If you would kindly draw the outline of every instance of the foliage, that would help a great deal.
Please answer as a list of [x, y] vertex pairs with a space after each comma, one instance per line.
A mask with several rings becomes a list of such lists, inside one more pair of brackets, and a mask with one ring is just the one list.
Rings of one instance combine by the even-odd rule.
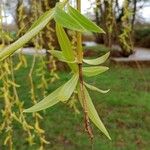
[[[96, 106], [97, 110], [106, 126], [109, 128], [109, 132], [111, 133], [112, 141], [107, 140], [103, 135], [99, 134], [99, 131], [93, 126], [93, 131], [95, 136], [93, 145], [93, 149], [96, 150], [102, 149], [103, 150], [136, 149], [140, 148], [143, 149], [149, 149], [149, 140], [150, 136], [148, 130], [149, 132], [149, 117], [150, 105], [148, 101], [150, 97], [148, 80], [150, 80], [150, 69], [146, 68], [142, 68], [143, 75], [140, 74], [138, 69], [129, 67], [121, 66], [115, 66], [111, 65], [109, 70], [100, 76], [96, 76], [92, 78], [85, 78], [86, 82], [90, 83], [97, 87], [105, 89], [109, 86], [111, 91], [105, 95], [97, 92], [90, 92], [93, 102]], [[82, 149], [84, 150], [92, 148], [89, 141], [82, 128], [82, 110], [78, 104], [77, 107], [81, 114], [76, 114], [73, 110], [66, 106], [67, 105], [59, 102], [56, 106], [41, 113], [43, 117], [42, 126], [46, 132], [46, 139], [52, 142], [44, 148], [47, 150], [52, 149], [62, 150], [67, 149], [71, 150]], [[29, 82], [23, 82], [27, 81], [28, 75], [32, 62], [33, 56], [26, 56], [27, 60], [28, 66], [27, 68], [21, 68], [15, 72], [15, 76], [16, 82], [23, 88], [18, 88], [18, 93], [21, 99], [24, 103], [24, 107], [28, 107], [32, 105], [31, 99], [28, 93], [29, 86]], [[20, 149], [24, 150], [28, 149], [33, 150], [38, 149], [40, 144], [38, 140], [39, 139], [35, 139], [35, 144], [29, 147], [27, 143], [24, 139], [26, 138], [26, 134], [23, 133], [22, 130], [16, 122], [14, 128], [15, 135], [13, 138], [14, 144], [16, 149]], [[71, 76], [68, 72], [59, 72], [58, 74], [62, 80], [58, 80], [48, 86], [48, 92], [47, 94], [51, 92], [62, 84], [68, 81]], [[36, 87], [39, 83], [39, 78], [36, 74], [36, 69], [38, 68], [38, 64], [40, 64], [40, 57], [37, 58], [37, 63], [34, 69], [33, 75], [34, 83]], [[30, 114], [27, 114], [27, 119], [30, 124], [34, 123], [34, 120]], [[41, 98], [41, 91], [36, 88], [38, 96], [37, 100], [39, 101]], [[15, 56], [13, 61], [17, 64], [19, 59]], [[4, 142], [3, 141], [3, 134], [1, 134], [0, 143]], [[7, 149], [1, 144], [0, 149], [5, 150]], [[5, 104], [1, 103], [0, 108], [2, 108]], [[0, 114], [0, 121], [2, 121], [2, 117]], [[123, 85], [126, 83], [130, 83], [125, 86]], [[20, 133], [23, 136], [20, 139]], [[145, 81], [143, 78], [144, 75]], [[2, 101], [1, 97], [0, 101]]]
[[[32, 101], [35, 105], [32, 107], [24, 110], [24, 112], [32, 112], [35, 119], [35, 125], [34, 129], [38, 136], [41, 144], [40, 149], [44, 149], [43, 144], [49, 143], [45, 139], [44, 130], [40, 128], [39, 124], [39, 120], [42, 119], [41, 115], [36, 112], [45, 109], [54, 105], [59, 102], [65, 103], [71, 99], [72, 99], [72, 96], [77, 94], [79, 100], [83, 108], [84, 114], [85, 128], [91, 139], [93, 138], [93, 134], [89, 123], [89, 117], [93, 123], [110, 139], [111, 139], [106, 129], [98, 115], [98, 114], [93, 104], [89, 94], [86, 88], [86, 85], [90, 89], [105, 93], [107, 91], [103, 91], [91, 85], [84, 84], [83, 76], [93, 77], [106, 71], [109, 67], [101, 66], [97, 65], [104, 63], [109, 56], [109, 52], [105, 55], [93, 60], [89, 60], [83, 59], [83, 55], [81, 41], [81, 32], [91, 32], [106, 33], [102, 29], [92, 22], [79, 13], [80, 12], [69, 5], [66, 0], [63, 2], [58, 2], [54, 8], [49, 10], [42, 15], [41, 15], [39, 19], [35, 21], [29, 30], [20, 38], [15, 42], [4, 49], [0, 51], [0, 61], [4, 61], [16, 51], [29, 41], [35, 36], [34, 42], [37, 49], [41, 46], [38, 44], [40, 34], [39, 33], [49, 22], [50, 20], [54, 19], [56, 23], [56, 31], [58, 40], [62, 53], [58, 51], [53, 50], [51, 54], [54, 54], [58, 59], [61, 58], [60, 60], [65, 60], [65, 63], [67, 63], [71, 70], [72, 76], [68, 81], [46, 97], [38, 103], [36, 101], [35, 88], [32, 76], [35, 65], [36, 60], [36, 56], [34, 56], [33, 60], [29, 74], [29, 78], [31, 89], [30, 94], [31, 92], [31, 97]], [[77, 36], [76, 51], [73, 50], [72, 45], [63, 27], [65, 27], [69, 29], [77, 32]], [[83, 61], [90, 65], [95, 65], [97, 66], [82, 67]], [[63, 8], [67, 4], [67, 11]], [[9, 135], [7, 139], [10, 139]]]

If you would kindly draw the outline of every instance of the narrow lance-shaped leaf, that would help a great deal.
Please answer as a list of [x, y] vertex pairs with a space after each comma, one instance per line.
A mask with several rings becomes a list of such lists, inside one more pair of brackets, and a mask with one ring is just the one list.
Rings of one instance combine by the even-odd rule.
[[42, 110], [43, 110], [52, 106], [56, 104], [61, 100], [58, 99], [58, 95], [62, 87], [63, 86], [60, 87], [54, 91], [38, 103], [33, 106], [30, 108], [24, 110], [24, 112], [30, 112], [28, 113], [32, 112], [36, 112]]
[[69, 61], [64, 57], [62, 52], [57, 50], [50, 50], [49, 52], [55, 57], [59, 60], [63, 62], [70, 63], [76, 63], [76, 61]]
[[[97, 112], [89, 95], [89, 94], [85, 87], [84, 86], [84, 91], [85, 97], [87, 104], [87, 109], [88, 115], [91, 120], [99, 129], [100, 130], [111, 140], [111, 136], [110, 138], [109, 134], [101, 120], [100, 117], [99, 117]], [[83, 106], [83, 104], [80, 89], [79, 91], [79, 86], [78, 88], [78, 94], [81, 105]]]
[[86, 77], [90, 77], [95, 76], [104, 72], [108, 70], [110, 68], [103, 66], [95, 66], [93, 67], [83, 67], [83, 75], [88, 76]]
[[63, 54], [62, 51], [54, 50], [50, 50], [49, 52], [55, 57], [59, 59], [60, 60], [66, 60], [66, 59]]
[[71, 96], [75, 89], [76, 88], [79, 77], [79, 75], [78, 74], [74, 74], [72, 78], [66, 83], [64, 84], [59, 93], [58, 98], [62, 101], [67, 101]]
[[20, 38], [15, 42], [8, 46], [6, 48], [1, 51], [0, 52], [0, 61], [1, 61], [6, 58], [12, 54], [17, 50], [20, 48], [29, 41], [37, 34], [38, 34], [40, 30], [42, 30], [53, 17], [55, 10], [56, 9], [53, 9], [47, 13], [46, 11], [46, 16], [48, 17], [44, 17], [44, 18], [41, 22], [35, 21], [39, 23], [40, 24], [36, 24], [34, 28], [33, 28], [28, 32]]
[[28, 31], [32, 30], [34, 28], [42, 22], [48, 18], [52, 10], [49, 10], [47, 11], [43, 14], [35, 21], [34, 22], [31, 26]]
[[68, 12], [72, 18], [73, 17], [86, 31], [96, 32], [101, 33], [105, 33], [103, 29], [102, 29], [90, 20], [86, 18], [86, 17], [81, 14], [80, 13], [80, 12], [69, 5], [68, 6]]
[[85, 32], [86, 31], [84, 27], [83, 29], [83, 26], [76, 21], [73, 17], [68, 14], [63, 10], [57, 6], [56, 5], [56, 9], [55, 13], [54, 18], [57, 24], [58, 23], [62, 25], [62, 26], [72, 30], [83, 32]]
[[[50, 10], [46, 12], [39, 17], [38, 20], [35, 21], [30, 28], [29, 31], [35, 27], [41, 22], [44, 21], [48, 16], [49, 18], [49, 14], [51, 10]], [[67, 0], [62, 1], [64, 2], [58, 2], [56, 5], [61, 8], [64, 9], [62, 8], [66, 5], [67, 1]]]
[[88, 89], [99, 92], [104, 94], [109, 92], [110, 90], [111, 89], [106, 90], [102, 90], [96, 87], [85, 82], [84, 83], [84, 84]]
[[[79, 78], [77, 74], [75, 74], [68, 82], [64, 84], [60, 87], [54, 91], [38, 103], [33, 106], [30, 108], [24, 110], [24, 112], [28, 112], [28, 113], [32, 112], [36, 112], [42, 110], [43, 110], [52, 106], [56, 104], [61, 101], [65, 101], [69, 99], [73, 92], [77, 84], [78, 78]], [[69, 88], [71, 89], [68, 89]]]
[[[58, 39], [58, 41], [60, 45], [62, 52], [65, 58], [69, 61], [75, 61], [75, 57], [73, 52], [71, 42], [70, 43], [69, 39], [66, 34], [63, 28], [60, 24], [57, 23], [56, 26], [56, 32]], [[75, 72], [78, 70], [76, 69], [78, 69], [76, 64], [68, 64], [71, 69]]]
[[83, 59], [83, 62], [88, 64], [91, 65], [98, 65], [104, 63], [108, 58], [110, 54], [110, 52], [109, 52], [104, 55], [98, 58], [89, 60], [90, 59]]

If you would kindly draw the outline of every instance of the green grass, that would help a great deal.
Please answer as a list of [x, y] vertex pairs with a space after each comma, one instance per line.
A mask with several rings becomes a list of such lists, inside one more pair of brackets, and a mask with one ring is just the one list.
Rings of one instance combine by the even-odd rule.
[[[135, 68], [131, 68], [122, 66], [116, 66], [110, 65], [110, 70], [103, 74], [92, 78], [86, 78], [85, 80], [102, 89], [106, 89], [111, 88], [110, 92], [106, 94], [102, 94], [95, 92], [90, 92], [92, 98], [96, 108], [98, 112], [109, 132], [112, 138], [112, 141], [110, 141], [93, 125], [92, 125], [94, 132], [95, 137], [93, 143], [93, 150], [138, 150], [136, 149], [145, 150], [149, 150], [150, 144], [150, 125], [149, 127], [150, 121], [150, 77], [150, 68], [142, 68], [142, 75], [139, 70]], [[46, 139], [51, 143], [46, 146], [46, 150], [91, 150], [91, 144], [88, 137], [84, 131], [83, 126], [83, 120], [82, 111], [80, 105], [79, 107], [81, 114], [77, 115], [73, 110], [64, 104], [60, 103], [55, 106], [41, 113], [45, 115], [41, 123], [46, 132]], [[16, 77], [17, 83], [21, 85], [21, 88], [18, 88], [20, 98], [25, 102], [24, 107], [26, 108], [32, 105], [29, 93], [29, 89], [28, 74], [31, 62], [31, 57], [27, 56], [29, 65], [27, 69], [22, 68], [16, 72]], [[19, 124], [15, 123], [14, 130], [14, 144], [16, 150], [36, 150], [38, 146], [38, 140], [36, 140], [36, 144], [31, 147], [28, 146], [25, 140], [25, 135], [21, 129]], [[61, 79], [49, 85], [48, 94], [70, 78], [69, 72], [58, 72]], [[2, 144], [2, 140], [3, 134], [0, 134], [0, 149], [4, 150], [6, 149]], [[34, 82], [36, 86], [39, 81], [36, 76], [36, 72], [34, 72]], [[30, 121], [32, 120], [31, 114], [27, 114]], [[38, 89], [37, 92], [40, 95], [40, 91]], [[40, 100], [40, 96], [37, 99]], [[3, 106], [1, 103], [1, 109]]]

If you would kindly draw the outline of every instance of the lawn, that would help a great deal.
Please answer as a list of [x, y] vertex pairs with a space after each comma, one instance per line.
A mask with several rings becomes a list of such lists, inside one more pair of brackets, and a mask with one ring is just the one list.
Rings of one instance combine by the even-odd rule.
[[[90, 92], [92, 98], [96, 108], [100, 116], [108, 130], [112, 138], [111, 142], [93, 125], [92, 125], [95, 137], [93, 143], [93, 150], [149, 150], [150, 144], [150, 125], [150, 68], [142, 68], [142, 71], [136, 68], [127, 67], [123, 66], [118, 66], [110, 65], [108, 61], [108, 64], [110, 68], [106, 73], [100, 75], [93, 78], [85, 78], [88, 82], [102, 89], [110, 89], [110, 92], [106, 94], [102, 94], [95, 92]], [[46, 139], [51, 143], [46, 146], [46, 150], [91, 150], [91, 143], [83, 128], [83, 119], [81, 107], [79, 105], [80, 114], [76, 114], [73, 110], [66, 105], [61, 103], [60, 103], [55, 106], [41, 113], [45, 115], [41, 123], [46, 132]], [[26, 108], [32, 105], [29, 93], [29, 89], [28, 74], [31, 63], [31, 56], [27, 56], [28, 64], [29, 64], [27, 68], [22, 68], [15, 73], [17, 83], [21, 85], [21, 88], [18, 88], [20, 98], [24, 103], [24, 107]], [[25, 140], [25, 135], [21, 129], [20, 130], [19, 124], [15, 123], [14, 128], [14, 140], [15, 150], [36, 150], [38, 146], [38, 140], [36, 140], [36, 144], [29, 148]], [[48, 94], [70, 78], [69, 72], [58, 72], [58, 74], [61, 79], [54, 82], [49, 85]], [[36, 76], [36, 72], [34, 72], [34, 82], [36, 86], [39, 81], [38, 77]], [[2, 144], [2, 133], [0, 136], [0, 149], [4, 150], [6, 149]], [[40, 100], [40, 90], [37, 89], [36, 91], [39, 95], [38, 100]], [[31, 122], [32, 120], [31, 114], [27, 114]], [[1, 98], [1, 102], [0, 109], [4, 106]], [[36, 66], [38, 66], [38, 61]], [[20, 134], [22, 136], [20, 139]]]

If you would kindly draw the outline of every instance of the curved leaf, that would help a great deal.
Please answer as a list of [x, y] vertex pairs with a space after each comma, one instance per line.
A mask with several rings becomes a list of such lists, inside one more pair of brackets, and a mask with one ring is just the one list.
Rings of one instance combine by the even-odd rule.
[[69, 5], [68, 6], [68, 12], [72, 18], [73, 17], [86, 31], [88, 31], [100, 33], [105, 33], [103, 29], [102, 29], [90, 20], [88, 19], [80, 13], [80, 12]]
[[108, 58], [110, 54], [110, 52], [109, 52], [104, 55], [98, 58], [89, 60], [87, 59], [83, 59], [83, 62], [88, 64], [91, 65], [98, 65], [104, 63]]
[[110, 90], [111, 89], [106, 90], [102, 90], [96, 87], [85, 82], [84, 81], [84, 85], [91, 90], [99, 92], [104, 94], [109, 92]]
[[76, 21], [73, 17], [68, 14], [63, 10], [60, 8], [56, 6], [56, 8], [54, 9], [56, 9], [55, 13], [54, 18], [57, 24], [58, 23], [62, 25], [62, 26], [72, 30], [83, 32], [87, 31], [82, 27], [82, 25], [77, 22], [79, 21]]
[[32, 30], [34, 28], [42, 22], [48, 18], [52, 10], [49, 10], [44, 13], [35, 21], [34, 22], [31, 26], [28, 31]]
[[108, 70], [110, 68], [103, 66], [96, 66], [92, 67], [83, 67], [83, 75], [87, 76], [88, 77], [95, 76], [104, 72]]
[[62, 101], [67, 101], [71, 96], [75, 89], [76, 88], [79, 77], [79, 75], [78, 74], [74, 74], [72, 78], [66, 83], [64, 84], [59, 93], [58, 98]]
[[24, 110], [24, 112], [28, 113], [33, 112], [37, 112], [38, 111], [43, 110], [52, 106], [56, 104], [61, 100], [58, 99], [58, 95], [62, 87], [63, 86], [60, 87], [54, 91], [42, 100], [33, 106], [29, 108]]
[[[63, 28], [60, 24], [57, 23], [56, 26], [56, 32], [58, 39], [58, 41], [60, 45], [63, 55], [67, 60], [68, 61], [74, 61], [75, 59], [74, 53], [73, 52], [71, 43]], [[68, 64], [71, 69], [75, 72], [79, 69], [78, 68], [76, 64]]]
[[[111, 136], [110, 138], [109, 134], [101, 120], [94, 106], [90, 96], [86, 88], [84, 86], [84, 90], [85, 98], [87, 103], [87, 107], [88, 115], [92, 122], [98, 127], [101, 132], [102, 130], [102, 134], [103, 132], [111, 141]], [[80, 90], [78, 88], [78, 94], [81, 105], [83, 106], [83, 104]]]
[[49, 51], [54, 57], [59, 58], [57, 59], [63, 62], [70, 63], [76, 63], [76, 61], [68, 61], [63, 55], [61, 51], [55, 50], [51, 50]]
[[68, 82], [64, 84], [60, 87], [54, 91], [42, 100], [33, 106], [29, 108], [24, 110], [24, 112], [29, 113], [31, 112], [35, 112], [46, 109], [56, 104], [61, 101], [67, 101], [69, 99], [73, 92], [76, 87], [78, 81], [78, 77], [79, 78], [77, 74], [75, 74]]
[[39, 31], [42, 30], [53, 17], [54, 15], [55, 9], [50, 10], [52, 11], [46, 12], [46, 17], [44, 17], [44, 18], [41, 22], [35, 21], [37, 22], [32, 29], [20, 38], [15, 42], [8, 46], [4, 49], [1, 51], [0, 52], [0, 61], [1, 61], [9, 56], [13, 53], [20, 48], [29, 41], [37, 34], [38, 34]]
[[49, 52], [55, 57], [59, 59], [60, 60], [66, 60], [66, 59], [63, 55], [62, 51], [54, 50], [50, 50]]

